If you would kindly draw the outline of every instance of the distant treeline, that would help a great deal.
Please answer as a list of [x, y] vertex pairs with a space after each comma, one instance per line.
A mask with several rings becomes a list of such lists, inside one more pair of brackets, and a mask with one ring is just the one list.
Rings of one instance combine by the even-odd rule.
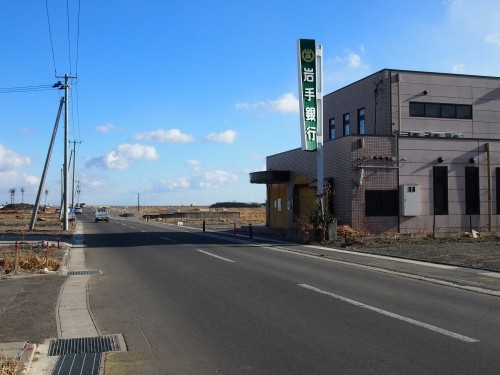
[[208, 206], [211, 208], [258, 208], [266, 205], [263, 203], [253, 203], [233, 202], [221, 202]]

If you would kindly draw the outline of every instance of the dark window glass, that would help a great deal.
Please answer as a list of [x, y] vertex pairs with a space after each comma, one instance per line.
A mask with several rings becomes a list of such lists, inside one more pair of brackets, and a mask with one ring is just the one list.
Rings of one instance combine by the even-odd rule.
[[456, 118], [463, 119], [472, 119], [472, 107], [469, 105], [457, 105], [456, 108]]
[[472, 119], [472, 105], [457, 105], [453, 104], [433, 103], [409, 102], [409, 113], [410, 117], [422, 117], [445, 118]]
[[399, 211], [399, 201], [398, 199], [399, 195], [398, 190], [365, 190], [365, 212], [366, 216], [397, 216]]
[[410, 116], [413, 117], [424, 117], [425, 115], [425, 105], [424, 103], [414, 102], [410, 102]]
[[336, 123], [335, 118], [331, 118], [329, 121], [329, 131], [330, 139], [335, 139], [336, 136], [335, 131], [335, 127]]
[[426, 103], [425, 106], [425, 117], [441, 117], [440, 109], [440, 105], [435, 103]]
[[360, 108], [359, 110], [358, 108], [358, 134], [365, 134], [365, 110], [364, 108]]
[[350, 115], [351, 114], [347, 113], [343, 115], [343, 135], [346, 136], [350, 134]]
[[441, 117], [446, 118], [456, 118], [456, 105], [444, 104], [442, 104], [441, 107]]
[[466, 214], [480, 214], [480, 200], [479, 177], [479, 167], [465, 167], [465, 196]]
[[433, 168], [433, 174], [434, 208], [434, 214], [439, 215], [448, 215], [448, 168], [444, 166], [442, 167], [437, 167], [437, 166]]

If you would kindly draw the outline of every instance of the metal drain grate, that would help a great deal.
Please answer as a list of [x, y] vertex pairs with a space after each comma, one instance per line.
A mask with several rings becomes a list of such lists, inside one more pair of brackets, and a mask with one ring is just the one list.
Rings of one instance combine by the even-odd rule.
[[122, 335], [106, 335], [108, 336], [91, 337], [67, 339], [63, 339], [51, 340], [49, 348], [48, 355], [53, 356], [73, 354], [92, 353], [100, 353], [114, 351], [126, 351], [125, 343]]
[[99, 270], [84, 270], [82, 271], [69, 271], [68, 270], [67, 275], [72, 276], [77, 276], [90, 275], [94, 275], [101, 274], [101, 271]]
[[91, 353], [87, 354], [65, 355], [59, 357], [55, 366], [51, 374], [54, 375], [99, 375], [102, 362], [103, 362], [102, 353]]

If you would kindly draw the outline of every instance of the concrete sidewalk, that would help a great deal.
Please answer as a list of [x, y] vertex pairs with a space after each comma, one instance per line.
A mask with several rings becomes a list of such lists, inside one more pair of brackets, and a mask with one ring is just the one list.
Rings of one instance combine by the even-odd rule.
[[[72, 275], [67, 278], [61, 288], [56, 301], [52, 301], [56, 307], [55, 311], [57, 331], [57, 338], [62, 339], [100, 336], [94, 322], [88, 304], [87, 285], [92, 275]], [[6, 357], [18, 359], [23, 370], [22, 374], [50, 374], [58, 359], [58, 356], [48, 356], [50, 338], [39, 345], [23, 342], [15, 342], [0, 344], [0, 350]], [[78, 224], [72, 240], [73, 244], [65, 266], [58, 272], [63, 275], [85, 271], [85, 260], [82, 225]], [[16, 306], [8, 307], [14, 309]], [[31, 295], [34, 299], [36, 296]]]

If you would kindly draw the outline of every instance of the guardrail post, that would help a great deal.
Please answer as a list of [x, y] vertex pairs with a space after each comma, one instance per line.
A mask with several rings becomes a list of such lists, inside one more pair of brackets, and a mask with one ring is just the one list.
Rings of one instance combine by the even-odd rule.
[[233, 226], [233, 238], [236, 238], [236, 223], [234, 223]]
[[249, 225], [249, 235], [250, 241], [253, 241], [253, 228], [251, 222]]
[[206, 223], [204, 219], [203, 221], [203, 226], [202, 224], [203, 232], [207, 231], [206, 230]]

